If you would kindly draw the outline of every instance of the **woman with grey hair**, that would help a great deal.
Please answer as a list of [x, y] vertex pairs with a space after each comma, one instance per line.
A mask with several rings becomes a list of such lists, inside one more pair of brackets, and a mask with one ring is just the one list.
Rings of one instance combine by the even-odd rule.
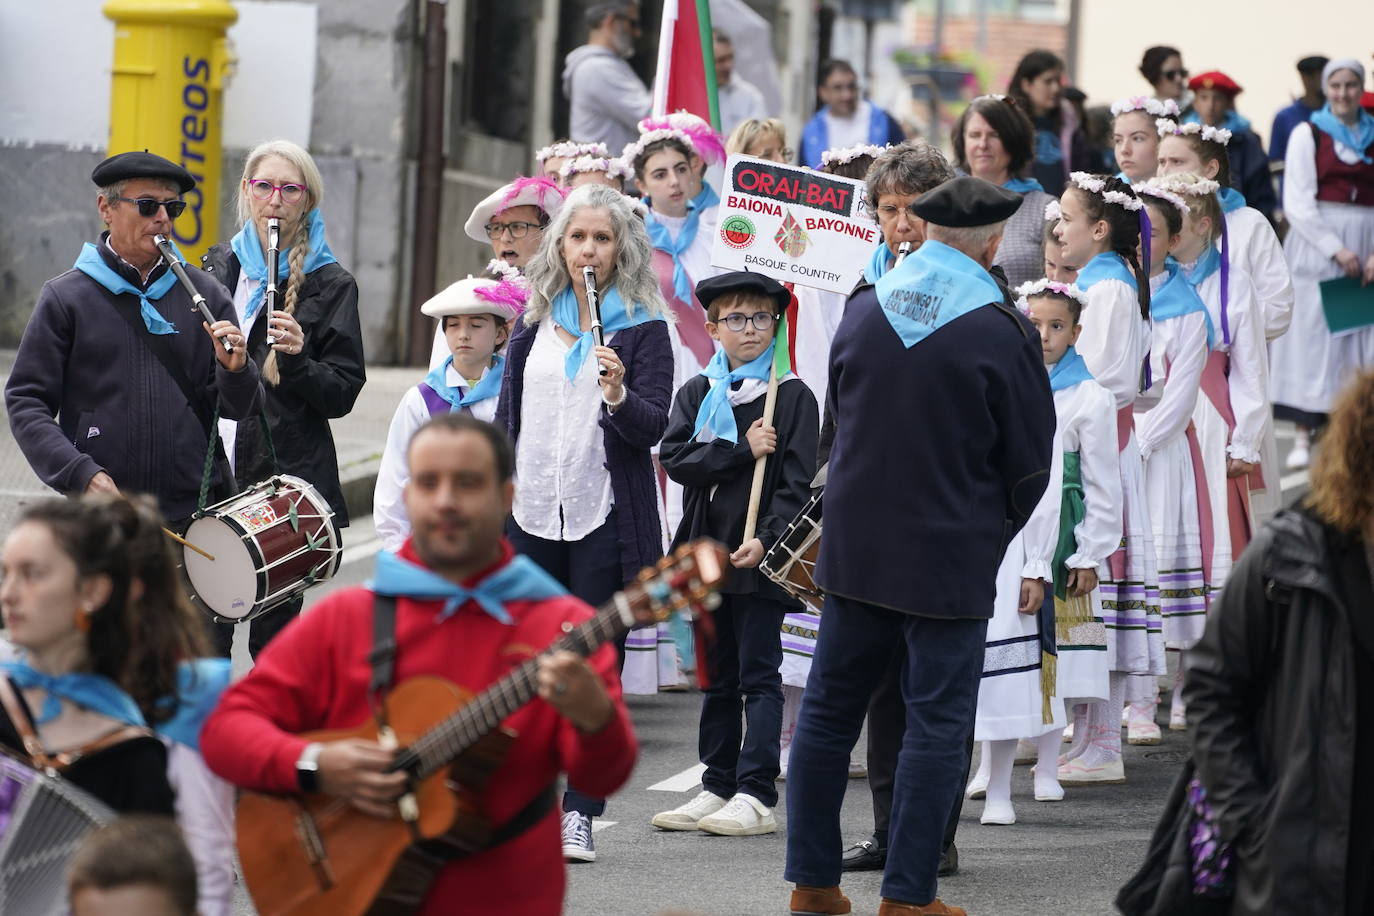
[[[593, 608], [607, 601], [623, 584], [662, 554], [659, 499], [650, 451], [666, 430], [674, 370], [668, 315], [651, 262], [652, 246], [631, 199], [605, 186], [587, 185], [573, 190], [545, 233], [540, 249], [526, 268], [532, 294], [522, 322], [511, 338], [495, 422], [506, 429], [515, 445], [517, 489], [507, 533], [515, 549], [531, 558]], [[571, 861], [594, 861], [590, 818], [604, 814], [605, 799], [591, 798], [570, 787], [564, 798], [563, 853]], [[591, 266], [600, 298], [605, 345], [596, 347], [583, 275]]]
[[875, 283], [892, 268], [902, 243], [910, 243], [910, 251], [914, 252], [924, 240], [923, 229], [910, 210], [911, 205], [924, 193], [954, 177], [954, 172], [941, 152], [923, 141], [911, 140], [888, 148], [873, 161], [866, 180], [867, 207], [877, 221], [883, 236], [865, 269], [864, 278], [867, 283]]
[[[324, 194], [322, 177], [310, 153], [286, 139], [260, 143], [246, 158], [236, 200], [241, 229], [231, 240], [214, 245], [201, 260], [205, 271], [221, 283], [232, 297], [238, 321], [247, 335], [247, 354], [260, 367], [266, 394], [262, 420], [219, 420], [219, 432], [240, 490], [278, 473], [296, 475], [313, 485], [328, 503], [339, 528], [349, 525], [329, 420], [349, 414], [365, 382], [364, 353], [358, 310], [358, 288], [353, 276], [339, 264], [326, 240], [321, 205]], [[250, 622], [249, 647], [254, 658], [267, 642], [300, 612], [304, 597], [298, 596]], [[278, 301], [270, 311], [266, 303], [268, 220], [274, 218], [280, 223]], [[223, 655], [229, 655], [233, 624], [215, 626], [216, 645]]]

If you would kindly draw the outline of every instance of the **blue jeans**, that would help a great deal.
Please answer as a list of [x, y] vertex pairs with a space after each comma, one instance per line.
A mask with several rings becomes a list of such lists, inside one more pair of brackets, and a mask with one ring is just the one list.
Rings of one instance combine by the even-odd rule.
[[[624, 585], [615, 509], [605, 522], [595, 530], [579, 541], [557, 541], [540, 538], [523, 531], [511, 517], [507, 522], [506, 533], [516, 552], [527, 556], [557, 580], [575, 596], [596, 609], [606, 602]], [[563, 811], [577, 811], [589, 817], [601, 816], [605, 810], [607, 800], [586, 795], [569, 785], [563, 799]], [[623, 638], [618, 647], [623, 664]]]
[[898, 641], [908, 648], [900, 685], [906, 706], [906, 727], [898, 762], [893, 795], [887, 862], [881, 893], [897, 901], [924, 904], [936, 898], [938, 865], [947, 818], [966, 771], [965, 745], [974, 720], [987, 623], [985, 619], [948, 619], [913, 616], [833, 595], [826, 597], [818, 643], [790, 755], [787, 786], [788, 814], [786, 881], [822, 888], [839, 884], [841, 873], [840, 811], [848, 779], [849, 756], [859, 736], [866, 707]]
[[721, 605], [712, 613], [715, 639], [703, 652], [710, 685], [704, 689], [699, 728], [699, 756], [706, 769], [702, 779], [703, 788], [728, 799], [739, 791], [754, 797], [768, 807], [776, 806], [783, 702], [780, 668], [782, 657], [780, 629], [786, 609], [781, 603], [752, 595], [722, 595]]

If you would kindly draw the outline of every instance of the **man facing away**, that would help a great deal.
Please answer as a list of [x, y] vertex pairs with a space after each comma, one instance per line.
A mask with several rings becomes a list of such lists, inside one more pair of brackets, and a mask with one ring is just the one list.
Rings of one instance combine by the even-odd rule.
[[585, 20], [589, 30], [587, 43], [568, 53], [563, 74], [563, 90], [570, 103], [569, 133], [572, 140], [585, 143], [602, 142], [615, 155], [638, 136], [637, 123], [650, 114], [651, 99], [648, 89], [627, 62], [635, 53], [635, 41], [640, 33], [640, 9], [635, 0], [606, 0], [588, 7]]

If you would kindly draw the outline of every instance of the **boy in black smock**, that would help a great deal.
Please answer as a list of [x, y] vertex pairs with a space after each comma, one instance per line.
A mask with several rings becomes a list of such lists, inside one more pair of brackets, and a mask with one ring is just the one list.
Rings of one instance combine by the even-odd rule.
[[[733, 272], [702, 281], [695, 290], [708, 315], [707, 330], [722, 346], [701, 374], [684, 384], [676, 396], [659, 456], [667, 475], [684, 486], [683, 515], [673, 546], [700, 537], [712, 537], [731, 547], [733, 569], [721, 591], [722, 603], [713, 615], [715, 638], [702, 654], [710, 684], [705, 688], [698, 733], [703, 791], [686, 805], [654, 816], [652, 825], [667, 830], [701, 830], [718, 835], [741, 836], [774, 832], [783, 702], [780, 668], [782, 657], [780, 630], [784, 614], [800, 605], [758, 572], [759, 563], [809, 498], [818, 438], [818, 412], [814, 396], [801, 380], [789, 373], [779, 382], [772, 425], [764, 426], [763, 417], [778, 316], [788, 303], [788, 291], [780, 284], [757, 273]], [[767, 456], [755, 537], [743, 540], [755, 462]]]

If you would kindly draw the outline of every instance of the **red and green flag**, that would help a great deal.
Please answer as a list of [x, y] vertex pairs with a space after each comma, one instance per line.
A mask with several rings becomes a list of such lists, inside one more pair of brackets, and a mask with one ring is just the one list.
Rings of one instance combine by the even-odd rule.
[[662, 117], [671, 112], [685, 110], [702, 118], [718, 132], [720, 128], [711, 18], [709, 0], [664, 0], [654, 97], [653, 116]]

